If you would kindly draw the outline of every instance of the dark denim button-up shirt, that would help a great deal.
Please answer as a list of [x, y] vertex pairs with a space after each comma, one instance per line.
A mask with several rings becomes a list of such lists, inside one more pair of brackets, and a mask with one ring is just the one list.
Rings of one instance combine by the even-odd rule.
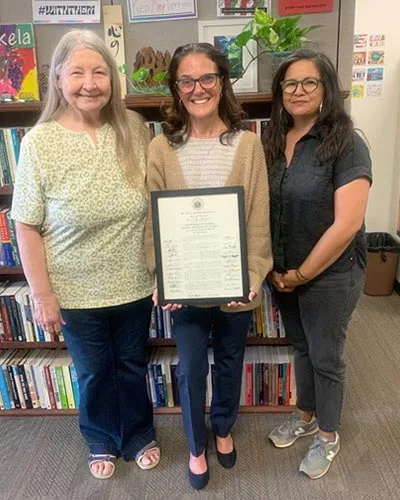
[[[297, 142], [290, 165], [286, 169], [286, 159], [283, 153], [269, 171], [271, 206], [271, 231], [273, 247], [274, 269], [281, 272], [299, 267], [324, 233], [334, 223], [334, 193], [336, 189], [360, 177], [365, 177], [372, 182], [371, 163], [369, 152], [362, 138], [354, 131], [351, 143], [335, 162], [322, 162], [314, 158], [316, 150], [322, 140], [314, 128]], [[325, 272], [341, 272], [350, 268], [353, 261], [357, 259], [363, 268], [366, 264], [366, 247], [365, 230], [364, 225], [338, 260], [331, 265]]]

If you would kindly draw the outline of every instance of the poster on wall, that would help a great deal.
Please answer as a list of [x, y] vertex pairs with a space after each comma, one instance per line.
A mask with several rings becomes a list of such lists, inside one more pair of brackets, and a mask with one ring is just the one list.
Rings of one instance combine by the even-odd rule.
[[[103, 6], [104, 39], [106, 44], [116, 61], [118, 67], [124, 66], [125, 62], [124, 32], [123, 25], [123, 17], [121, 5], [111, 5], [107, 6]], [[123, 99], [126, 95], [127, 85], [125, 75], [120, 72], [121, 93]]]
[[362, 33], [354, 35], [353, 50], [352, 90], [352, 99], [383, 97], [384, 83], [383, 82], [384, 78], [385, 52], [385, 34], [374, 34]]
[[334, 0], [279, 0], [279, 16], [285, 16], [293, 14], [321, 13], [325, 12], [329, 12], [333, 10]]
[[197, 0], [182, 0], [174, 2], [167, 0], [159, 0], [155, 1], [143, 0], [127, 0], [128, 10], [128, 16], [129, 22], [134, 23], [142, 22], [163, 21], [176, 20], [192, 18], [197, 18]]
[[32, 0], [33, 16], [33, 24], [72, 24], [95, 23], [100, 23], [101, 13], [101, 0]]
[[217, 0], [217, 17], [250, 17], [254, 15], [255, 8], [263, 10], [271, 14], [271, 0]]
[[39, 96], [35, 43], [33, 24], [0, 24], [0, 101], [39, 101]]
[[212, 44], [222, 52], [227, 55], [229, 54], [230, 68], [230, 77], [234, 92], [236, 93], [257, 92], [257, 80], [258, 72], [257, 63], [251, 60], [251, 54], [257, 54], [257, 46], [254, 40], [249, 41], [246, 48], [234, 46], [234, 39], [241, 31], [247, 23], [246, 19], [220, 20], [200, 21], [198, 24], [198, 34], [199, 42], [207, 42]]

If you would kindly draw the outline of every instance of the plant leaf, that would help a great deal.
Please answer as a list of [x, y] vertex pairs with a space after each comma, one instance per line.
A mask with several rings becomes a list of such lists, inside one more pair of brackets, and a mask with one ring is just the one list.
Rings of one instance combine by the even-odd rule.
[[135, 81], [141, 83], [145, 82], [149, 76], [150, 72], [148, 68], [142, 67], [140, 67], [137, 71], [131, 74], [131, 78]]
[[252, 32], [250, 31], [241, 31], [236, 37], [233, 43], [239, 47], [244, 47], [252, 37]]
[[164, 71], [156, 74], [152, 77], [152, 80], [159, 83], [166, 79], [168, 72], [169, 71]]

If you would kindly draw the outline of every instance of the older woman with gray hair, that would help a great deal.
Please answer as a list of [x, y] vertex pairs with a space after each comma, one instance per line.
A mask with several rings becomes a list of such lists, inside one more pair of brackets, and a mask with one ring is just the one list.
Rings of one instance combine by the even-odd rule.
[[152, 278], [146, 267], [144, 253], [144, 232], [147, 204], [144, 182], [148, 136], [146, 128], [138, 114], [127, 111], [122, 101], [117, 65], [102, 40], [90, 30], [73, 30], [63, 36], [55, 49], [50, 66], [48, 91], [43, 110], [38, 122], [22, 141], [12, 209], [24, 271], [30, 286], [34, 302], [36, 319], [40, 326], [51, 335], [62, 332], [77, 372], [80, 392], [80, 429], [89, 447], [89, 467], [93, 477], [105, 480], [114, 474], [116, 457], [135, 461], [142, 470], [157, 466], [161, 453], [155, 438], [152, 409], [146, 389], [146, 364], [145, 353], [151, 310]]

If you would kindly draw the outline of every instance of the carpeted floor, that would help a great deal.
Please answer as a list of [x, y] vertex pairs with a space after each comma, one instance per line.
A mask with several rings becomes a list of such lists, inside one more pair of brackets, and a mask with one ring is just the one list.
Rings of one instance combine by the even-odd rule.
[[400, 500], [400, 484], [400, 296], [394, 295], [388, 297], [363, 297], [354, 316], [347, 345], [348, 387], [341, 431], [342, 449], [327, 475], [319, 480], [313, 481], [298, 473], [298, 466], [309, 444], [309, 438], [302, 439], [286, 450], [277, 450], [265, 440], [269, 430], [282, 419], [282, 415], [262, 414], [240, 415], [234, 434], [238, 455], [237, 466], [231, 470], [224, 470], [217, 463], [214, 446], [210, 437], [209, 465], [211, 476], [209, 485], [201, 492], [192, 491], [186, 479], [188, 453], [181, 426], [181, 416], [161, 416], [156, 419], [159, 440], [162, 447], [162, 460], [159, 467], [151, 471], [140, 471], [135, 464], [118, 462], [115, 476], [109, 481], [99, 481], [90, 476], [86, 463], [87, 451], [77, 429], [77, 419], [73, 417], [19, 418], [0, 418], [0, 500], [168, 500], [198, 498], [217, 500], [227, 499], [268, 500]]

